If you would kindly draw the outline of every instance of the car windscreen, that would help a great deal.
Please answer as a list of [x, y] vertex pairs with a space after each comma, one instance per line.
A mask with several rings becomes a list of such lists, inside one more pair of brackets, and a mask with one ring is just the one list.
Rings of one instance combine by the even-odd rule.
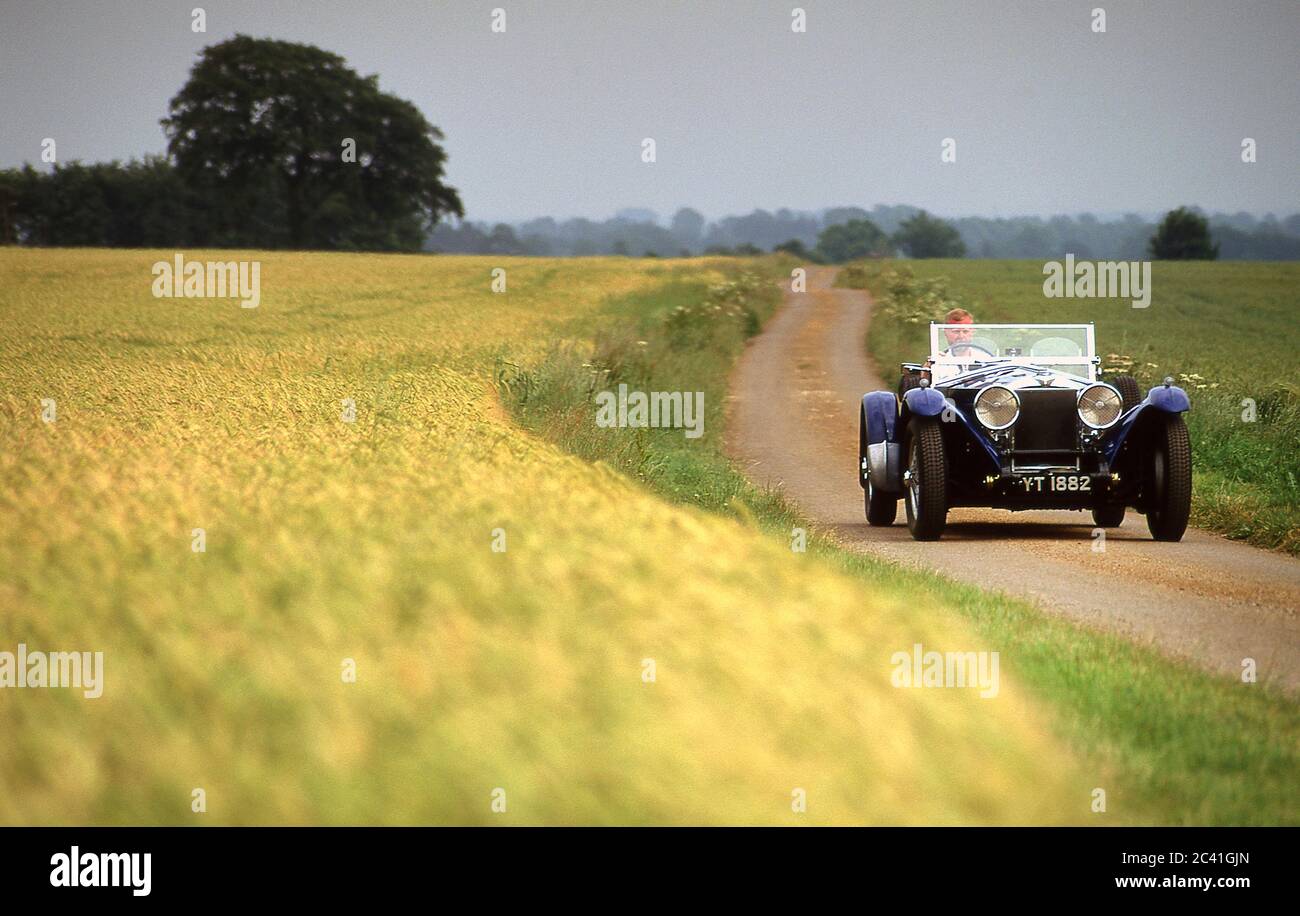
[[931, 359], [937, 364], [960, 365], [1004, 359], [1041, 366], [1078, 375], [1085, 375], [1094, 355], [1092, 325], [1013, 325], [977, 324], [931, 324]]

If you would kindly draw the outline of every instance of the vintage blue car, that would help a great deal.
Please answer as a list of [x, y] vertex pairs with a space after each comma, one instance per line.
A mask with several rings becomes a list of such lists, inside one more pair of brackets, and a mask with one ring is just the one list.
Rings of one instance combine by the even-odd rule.
[[936, 540], [943, 534], [949, 508], [967, 506], [1027, 509], [1090, 510], [1097, 527], [1120, 526], [1129, 507], [1144, 515], [1155, 540], [1179, 541], [1186, 530], [1190, 508], [1192, 466], [1188, 433], [1182, 414], [1190, 408], [1188, 395], [1168, 378], [1143, 398], [1132, 375], [1101, 381], [1092, 325], [976, 324], [930, 324], [930, 357], [923, 363], [905, 363], [898, 392], [874, 391], [862, 397], [860, 421], [860, 482], [865, 491], [866, 516], [872, 526], [892, 525], [902, 498], [910, 532], [916, 540]]

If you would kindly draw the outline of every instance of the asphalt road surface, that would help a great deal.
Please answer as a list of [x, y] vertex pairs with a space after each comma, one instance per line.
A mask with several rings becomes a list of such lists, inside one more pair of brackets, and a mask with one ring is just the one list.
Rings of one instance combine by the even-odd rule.
[[[908, 532], [901, 502], [897, 522], [887, 529], [867, 526], [857, 476], [859, 403], [865, 391], [897, 387], [891, 366], [888, 384], [878, 377], [864, 354], [872, 303], [866, 292], [831, 288], [835, 269], [810, 269], [806, 293], [786, 292], [783, 307], [745, 352], [732, 378], [727, 439], [728, 452], [755, 484], [779, 487], [803, 512], [849, 547], [937, 571], [958, 580], [1028, 598], [1045, 610], [1089, 626], [1114, 631], [1239, 679], [1245, 657], [1256, 661], [1259, 678], [1294, 691], [1300, 687], [1300, 560], [1190, 528], [1180, 544], [1151, 541], [1144, 517], [1130, 510], [1122, 528], [1106, 530], [1105, 552], [1094, 552], [1090, 513], [1054, 510], [1013, 513], [994, 509], [953, 509], [940, 542], [913, 542]], [[917, 360], [925, 344], [919, 333]]]

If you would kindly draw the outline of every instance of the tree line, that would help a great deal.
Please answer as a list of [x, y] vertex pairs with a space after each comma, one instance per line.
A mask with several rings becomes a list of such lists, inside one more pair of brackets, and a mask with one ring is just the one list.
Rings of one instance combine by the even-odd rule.
[[1158, 223], [1132, 214], [1106, 222], [1092, 215], [987, 219], [978, 216], [942, 221], [912, 206], [879, 206], [870, 211], [855, 207], [835, 208], [816, 213], [782, 210], [727, 217], [711, 223], [693, 208], [681, 208], [665, 226], [650, 210], [625, 210], [608, 220], [538, 218], [521, 223], [445, 222], [436, 227], [425, 248], [439, 252], [550, 256], [623, 255], [636, 256], [752, 255], [770, 251], [784, 251], [809, 260], [837, 263], [862, 257], [900, 254], [910, 257], [1056, 258], [1068, 252], [1086, 260], [1131, 260], [1212, 257], [1249, 260], [1300, 260], [1300, 213], [1280, 222], [1271, 216], [1259, 221], [1249, 213], [1206, 215], [1195, 207], [1174, 209]]

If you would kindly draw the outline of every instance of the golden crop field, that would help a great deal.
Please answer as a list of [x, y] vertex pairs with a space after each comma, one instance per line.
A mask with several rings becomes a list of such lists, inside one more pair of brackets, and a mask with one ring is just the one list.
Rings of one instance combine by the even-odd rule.
[[[944, 651], [980, 648], [954, 615], [911, 609], [739, 522], [660, 500], [604, 466], [585, 463], [511, 426], [490, 383], [497, 356], [526, 363], [567, 330], [593, 327], [610, 298], [654, 285], [665, 268], [650, 261], [218, 252], [187, 257], [261, 260], [261, 306], [242, 310], [234, 299], [154, 299], [149, 266], [174, 252], [0, 249], [0, 650], [103, 651], [103, 696], [56, 688], [0, 688], [0, 822], [139, 824], [540, 823], [1043, 823], [1086, 820], [1095, 774], [1082, 779], [1042, 726], [1043, 717], [1004, 669], [996, 700], [968, 691], [891, 688], [889, 655], [919, 642]], [[492, 293], [490, 270], [507, 268], [508, 291]], [[791, 811], [794, 790], [806, 791], [807, 813]], [[355, 422], [344, 422], [345, 398], [355, 402]]]

